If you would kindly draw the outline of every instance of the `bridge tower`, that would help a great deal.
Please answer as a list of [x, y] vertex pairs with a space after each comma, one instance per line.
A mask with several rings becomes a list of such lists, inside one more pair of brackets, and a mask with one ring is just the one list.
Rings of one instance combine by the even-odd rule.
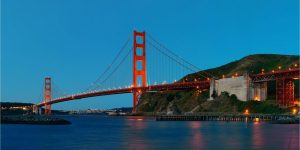
[[145, 32], [140, 32], [134, 31], [134, 35], [133, 52], [133, 96], [133, 110], [131, 111], [135, 112], [137, 103], [143, 91], [143, 87], [145, 87], [147, 86], [146, 79], [146, 46]]
[[[46, 103], [50, 101], [51, 101], [52, 98], [51, 93], [51, 79], [50, 77], [46, 77], [44, 81], [44, 103]], [[45, 105], [44, 110], [46, 115], [51, 115], [51, 104], [45, 104], [44, 107]]]

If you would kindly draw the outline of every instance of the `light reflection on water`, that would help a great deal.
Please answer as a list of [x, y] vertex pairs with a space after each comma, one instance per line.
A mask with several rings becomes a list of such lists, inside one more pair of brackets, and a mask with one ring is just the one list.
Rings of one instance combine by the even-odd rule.
[[[143, 131], [144, 131], [147, 126], [147, 122], [146, 124], [144, 120], [146, 118], [142, 116], [130, 116], [125, 118], [125, 123], [129, 128], [130, 129], [126, 129], [125, 127], [123, 135], [125, 135], [124, 138], [123, 138], [128, 145], [122, 148], [126, 149], [130, 149], [128, 150], [135, 149], [144, 150], [148, 150], [149, 148], [145, 139], [141, 134], [138, 134]], [[127, 132], [132, 132], [130, 133]], [[126, 135], [131, 135], [129, 136]]]
[[21, 125], [1, 125], [2, 133], [1, 144], [1, 149], [31, 149], [113, 149], [140, 149], [144, 150], [159, 149], [209, 149], [213, 150], [218, 149], [282, 149], [299, 150], [299, 126], [294, 124], [290, 125], [269, 124], [262, 122], [253, 123], [251, 122], [229, 122], [207, 121], [163, 121], [157, 122], [154, 118], [150, 118], [138, 116], [134, 117], [119, 117], [97, 116], [63, 116], [72, 122], [71, 126], [43, 126]]
[[190, 121], [192, 122], [188, 122], [188, 126], [190, 129], [190, 131], [192, 135], [190, 144], [193, 150], [194, 149], [204, 149], [204, 145], [205, 145], [203, 140], [204, 140], [202, 136], [201, 129], [200, 131], [201, 126], [201, 122], [197, 121]]
[[259, 124], [261, 123], [259, 122], [255, 122], [253, 123], [252, 134], [252, 138], [253, 148], [256, 149], [262, 149], [263, 145], [265, 139], [261, 136], [263, 136], [262, 133], [263, 132], [261, 128], [263, 126]]

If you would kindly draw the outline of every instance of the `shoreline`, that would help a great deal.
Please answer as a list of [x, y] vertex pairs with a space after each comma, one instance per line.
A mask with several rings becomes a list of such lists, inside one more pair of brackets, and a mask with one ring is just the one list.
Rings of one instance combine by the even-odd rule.
[[6, 116], [1, 116], [1, 124], [21, 124], [38, 125], [67, 125], [71, 124], [71, 122], [67, 120], [50, 116], [46, 116], [28, 115], [4, 115]]

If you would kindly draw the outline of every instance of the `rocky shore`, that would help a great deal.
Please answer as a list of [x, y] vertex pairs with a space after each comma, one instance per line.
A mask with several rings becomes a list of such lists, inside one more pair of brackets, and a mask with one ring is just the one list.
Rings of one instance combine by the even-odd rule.
[[1, 124], [28, 124], [45, 125], [67, 125], [71, 124], [71, 122], [67, 120], [59, 118], [57, 118], [50, 116], [43, 116], [27, 115], [7, 116], [9, 115], [5, 116], [1, 116]]

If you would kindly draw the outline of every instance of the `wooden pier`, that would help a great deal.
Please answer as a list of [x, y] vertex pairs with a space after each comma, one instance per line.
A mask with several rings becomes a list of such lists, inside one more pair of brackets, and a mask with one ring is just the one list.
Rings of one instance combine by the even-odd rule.
[[259, 121], [257, 120], [266, 121], [275, 121], [279, 119], [285, 119], [292, 118], [296, 117], [294, 115], [284, 114], [239, 114], [219, 113], [197, 113], [199, 114], [181, 115], [160, 115], [156, 116], [156, 120], [159, 121], [247, 121]]

